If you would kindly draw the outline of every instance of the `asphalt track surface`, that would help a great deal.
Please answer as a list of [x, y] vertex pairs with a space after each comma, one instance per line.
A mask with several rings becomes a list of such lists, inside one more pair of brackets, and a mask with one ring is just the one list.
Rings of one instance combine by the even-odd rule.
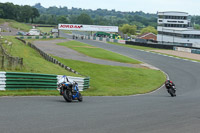
[[0, 97], [0, 133], [53, 133], [57, 132], [62, 133], [199, 133], [200, 131], [200, 75], [200, 63], [174, 58], [128, 48], [89, 40], [78, 40], [80, 41], [128, 56], [137, 59], [155, 66], [166, 72], [175, 83], [177, 88], [177, 97], [171, 98], [164, 88], [162, 88], [150, 94], [134, 96], [110, 97], [84, 97], [84, 101], [81, 103], [76, 102], [70, 103], [66, 103], [62, 97]]

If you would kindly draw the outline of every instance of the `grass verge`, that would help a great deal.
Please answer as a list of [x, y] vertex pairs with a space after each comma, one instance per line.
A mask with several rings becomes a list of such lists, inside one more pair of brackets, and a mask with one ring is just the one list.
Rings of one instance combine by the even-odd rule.
[[151, 51], [152, 53], [156, 53], [169, 56], [176, 57], [182, 59], [187, 59], [188, 60], [200, 62], [200, 60], [194, 60], [196, 59], [182, 57], [169, 54], [167, 54], [159, 52]]
[[68, 65], [68, 66], [73, 68], [76, 70], [81, 72], [82, 74], [90, 76], [90, 88], [82, 92], [84, 96], [117, 96], [128, 95], [141, 94], [153, 91], [159, 87], [163, 84], [165, 80], [165, 76], [161, 71], [149, 69], [139, 68], [133, 68], [116, 66], [112, 66], [102, 65], [77, 61], [55, 57], [53, 58], [55, 58], [64, 64]]
[[[161, 49], [146, 47], [141, 46], [129, 45], [124, 44], [109, 42], [106, 43], [117, 45], [131, 48], [135, 49], [148, 51], [153, 50], [167, 50], [165, 49]], [[194, 61], [200, 62], [200, 60], [197, 60], [189, 58], [182, 57], [168, 54], [158, 52], [152, 51], [150, 52], [152, 52], [161, 54], [170, 56], [177, 57], [182, 59], [186, 59]]]
[[95, 58], [103, 59], [108, 60], [120, 62], [125, 63], [127, 63], [138, 64], [142, 62], [140, 62], [131, 58], [109, 51], [99, 48], [83, 43], [75, 41], [67, 41], [69, 42], [59, 43], [57, 45], [65, 46], [72, 49], [77, 51], [88, 56]]
[[56, 90], [14, 90], [10, 91], [12, 90], [8, 90], [6, 91], [0, 91], [0, 96], [59, 96], [59, 92]]

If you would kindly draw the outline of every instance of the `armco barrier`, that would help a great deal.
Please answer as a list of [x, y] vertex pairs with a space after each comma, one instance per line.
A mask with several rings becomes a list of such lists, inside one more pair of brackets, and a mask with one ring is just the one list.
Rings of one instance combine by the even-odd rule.
[[5, 90], [5, 86], [6, 88], [5, 84], [6, 86], [6, 74], [5, 76], [6, 72], [0, 72], [0, 90]]
[[191, 53], [198, 54], [200, 54], [200, 50], [198, 49], [191, 49]]
[[57, 75], [40, 74], [28, 73], [9, 72], [8, 72], [6, 72], [6, 90], [11, 90], [28, 89], [40, 89], [55, 90], [57, 87]]
[[169, 49], [173, 50], [174, 45], [169, 45], [157, 44], [153, 44], [143, 43], [130, 41], [126, 41], [126, 44], [140, 46], [148, 47], [157, 48], [165, 49]]
[[52, 38], [58, 38], [58, 36], [19, 36], [16, 38], [25, 39], [39, 39]]
[[[11, 90], [30, 89], [34, 89], [51, 90], [55, 90], [57, 87], [58, 82], [60, 81], [60, 77], [63, 77], [59, 75], [42, 74], [36, 73], [31, 73], [13, 72], [0, 72], [0, 90]], [[70, 81], [76, 81], [78, 84], [80, 91], [82, 91], [85, 89], [89, 88], [89, 82], [90, 78], [86, 77], [88, 78], [77, 77], [67, 76], [68, 77]]]

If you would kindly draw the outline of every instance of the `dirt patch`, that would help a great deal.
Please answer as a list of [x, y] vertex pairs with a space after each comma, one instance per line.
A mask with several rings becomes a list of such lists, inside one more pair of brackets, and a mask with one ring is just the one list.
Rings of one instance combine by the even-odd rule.
[[167, 50], [149, 50], [149, 51], [162, 53], [170, 55], [172, 55], [180, 57], [192, 59], [196, 60], [200, 60], [200, 55], [199, 54], [195, 54], [186, 52], [179, 51]]
[[0, 25], [2, 27], [2, 31], [3, 30], [6, 32], [1, 32], [1, 35], [6, 36], [15, 36], [17, 34], [18, 30], [14, 28], [10, 27], [8, 22], [4, 22], [6, 23]]

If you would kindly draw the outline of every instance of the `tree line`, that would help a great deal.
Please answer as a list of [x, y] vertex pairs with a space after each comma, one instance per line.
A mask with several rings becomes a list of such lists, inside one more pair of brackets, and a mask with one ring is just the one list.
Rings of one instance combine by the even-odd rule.
[[28, 5], [21, 6], [17, 5], [12, 4], [14, 3], [9, 3], [9, 2], [7, 3], [0, 3], [0, 18], [7, 19], [12, 19], [20, 22], [24, 22], [29, 23], [29, 22], [33, 23], [35, 19], [36, 18], [40, 16], [39, 11], [35, 8]]
[[157, 25], [157, 16], [158, 15], [154, 14], [145, 13], [141, 11], [137, 12], [124, 12], [112, 10], [102, 9], [93, 10], [89, 9], [73, 8], [69, 9], [66, 7], [60, 7], [52, 6], [54, 7], [44, 8], [40, 3], [36, 3], [33, 7], [37, 8], [41, 15], [36, 20], [36, 22], [40, 23], [49, 24], [65, 23], [76, 24], [85, 24], [104, 25], [121, 26], [124, 24], [136, 25], [138, 28], [142, 28], [147, 26], [151, 26], [156, 27]]

